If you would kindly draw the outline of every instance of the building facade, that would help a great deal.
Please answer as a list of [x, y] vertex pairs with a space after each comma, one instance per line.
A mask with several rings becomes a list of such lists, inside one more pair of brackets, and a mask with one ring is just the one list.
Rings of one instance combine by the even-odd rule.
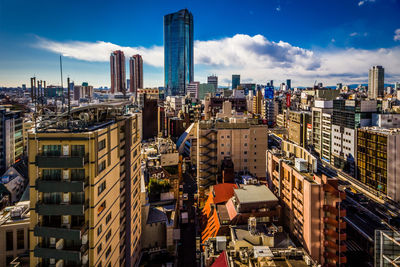
[[240, 84], [240, 75], [234, 74], [232, 76], [232, 89], [236, 89]]
[[125, 61], [125, 57], [123, 51], [118, 50], [113, 52], [112, 52], [110, 56], [110, 63], [111, 85], [111, 93], [113, 94], [118, 92], [123, 93], [127, 92], [126, 91], [126, 78]]
[[373, 66], [369, 71], [368, 93], [368, 97], [371, 99], [383, 98], [384, 94], [384, 68], [381, 66]]
[[214, 87], [214, 93], [218, 88], [218, 76], [212, 75], [210, 76], [208, 76], [207, 79], [207, 84], [212, 84]]
[[143, 63], [142, 56], [138, 54], [131, 56], [129, 61], [130, 71], [130, 76], [129, 83], [130, 81], [129, 91], [133, 93], [135, 93], [135, 97], [137, 98], [137, 90], [139, 89], [143, 89]]
[[193, 51], [193, 17], [191, 12], [185, 8], [181, 10], [164, 16], [164, 58], [165, 86], [167, 95], [185, 95], [188, 84], [193, 81], [194, 72]]
[[[89, 108], [71, 113], [72, 120], [79, 120], [82, 114], [95, 111], [93, 120], [88, 121], [87, 125], [72, 129], [68, 127], [62, 128], [62, 121], [56, 129], [44, 126], [29, 134], [29, 165], [31, 216], [29, 229], [30, 235], [30, 266], [56, 266], [60, 264], [66, 266], [136, 266], [140, 259], [141, 216], [140, 193], [140, 156], [141, 146], [139, 113], [123, 113], [126, 108], [111, 106], [94, 108]], [[112, 108], [117, 115], [107, 115]]]

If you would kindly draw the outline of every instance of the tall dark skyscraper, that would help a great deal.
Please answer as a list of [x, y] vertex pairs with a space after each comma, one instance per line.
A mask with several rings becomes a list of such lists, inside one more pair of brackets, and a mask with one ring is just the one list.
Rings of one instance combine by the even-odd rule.
[[240, 84], [240, 75], [234, 74], [232, 76], [232, 89], [236, 89], [238, 85], [239, 86]]
[[134, 92], [136, 98], [137, 90], [138, 89], [142, 89], [143, 87], [143, 63], [142, 56], [137, 54], [132, 56], [129, 61], [130, 73], [130, 92]]
[[186, 88], [189, 83], [193, 81], [193, 16], [187, 9], [183, 9], [177, 12], [169, 14], [164, 16], [164, 56], [165, 86], [167, 95], [184, 95], [186, 92]]
[[119, 50], [112, 52], [110, 56], [110, 62], [111, 84], [111, 93], [113, 94], [116, 92], [122, 92], [122, 93], [126, 91], [126, 80], [125, 61], [125, 57], [123, 52]]

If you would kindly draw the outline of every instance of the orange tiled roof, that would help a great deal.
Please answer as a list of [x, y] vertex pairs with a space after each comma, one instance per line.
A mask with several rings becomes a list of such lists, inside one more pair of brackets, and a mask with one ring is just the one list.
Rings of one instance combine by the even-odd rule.
[[221, 183], [223, 184], [218, 184], [213, 186], [214, 195], [215, 195], [214, 199], [214, 203], [216, 204], [226, 202], [234, 195], [234, 189], [236, 189], [238, 188], [236, 184], [230, 183]]

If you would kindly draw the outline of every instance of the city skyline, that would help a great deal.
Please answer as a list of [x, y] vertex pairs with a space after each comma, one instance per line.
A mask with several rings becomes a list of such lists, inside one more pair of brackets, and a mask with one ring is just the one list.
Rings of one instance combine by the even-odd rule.
[[[159, 8], [155, 9], [151, 4], [143, 3], [135, 6], [137, 15], [132, 21], [124, 17], [118, 21], [103, 18], [108, 5], [99, 5], [94, 13], [85, 14], [93, 6], [87, 3], [80, 5], [80, 11], [71, 8], [66, 2], [60, 1], [55, 5], [47, 5], [42, 12], [53, 12], [59, 9], [65, 10], [51, 26], [42, 18], [32, 19], [30, 12], [38, 8], [27, 2], [22, 8], [14, 3], [2, 3], [0, 7], [2, 28], [0, 32], [0, 37], [5, 40], [0, 46], [0, 86], [20, 86], [23, 80], [28, 85], [29, 77], [35, 74], [44, 78], [51, 84], [60, 84], [58, 58], [59, 54], [63, 54], [64, 74], [78, 83], [86, 81], [95, 86], [110, 86], [108, 55], [115, 50], [122, 50], [127, 57], [136, 54], [143, 55], [145, 87], [164, 86], [163, 63], [163, 16], [186, 7], [195, 16], [194, 53], [194, 81], [206, 82], [208, 74], [214, 73], [218, 76], [221, 85], [227, 86], [233, 74], [240, 74], [243, 82], [265, 83], [272, 78], [278, 83], [292, 78], [293, 86], [310, 86], [316, 81], [329, 85], [334, 85], [338, 82], [349, 83], [368, 83], [368, 69], [374, 65], [382, 65], [385, 69], [385, 80], [390, 83], [400, 80], [400, 63], [396, 60], [400, 55], [400, 25], [395, 16], [399, 6], [399, 1], [345, 1], [321, 3], [315, 1], [305, 4], [292, 3], [288, 1], [274, 1], [267, 3], [250, 2], [245, 4], [233, 1], [229, 6], [219, 3], [207, 10], [207, 2], [201, 4], [189, 1], [177, 1], [166, 4], [155, 0]], [[87, 14], [80, 22], [82, 27], [78, 29], [77, 23], [69, 20], [62, 22], [67, 11], [74, 11], [77, 17]], [[225, 18], [221, 20], [221, 11], [239, 11], [246, 19]], [[22, 13], [18, 22], [4, 10], [17, 10]], [[108, 18], [113, 18], [114, 14], [107, 14]], [[334, 12], [342, 14], [336, 17]], [[377, 19], [371, 20], [372, 14]]]

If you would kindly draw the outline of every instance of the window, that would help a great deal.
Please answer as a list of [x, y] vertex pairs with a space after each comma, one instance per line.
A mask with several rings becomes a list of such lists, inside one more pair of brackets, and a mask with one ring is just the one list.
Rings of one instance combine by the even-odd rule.
[[221, 155], [224, 155], [224, 152], [221, 152]]
[[247, 143], [244, 143], [244, 146], [247, 146]]
[[247, 153], [247, 151], [244, 151], [245, 156]]
[[108, 224], [109, 220], [110, 221], [112, 217], [111, 211], [107, 216], [105, 222], [106, 220], [106, 224]]
[[100, 243], [97, 248], [97, 254], [99, 254], [102, 250], [102, 243]]
[[105, 201], [98, 207], [97, 214], [100, 215], [103, 211], [104, 209], [105, 211], [106, 205], [106, 201]]
[[14, 245], [13, 242], [13, 232], [11, 231], [7, 231], [6, 234], [6, 250], [9, 251], [14, 249], [13, 246]]
[[106, 161], [104, 160], [99, 164], [99, 168], [98, 173], [101, 173], [104, 169], [105, 171], [106, 165]]
[[254, 148], [258, 147], [256, 146], [258, 145], [254, 145]]
[[99, 236], [101, 234], [102, 230], [102, 224], [100, 224], [97, 230], [97, 235]]
[[254, 156], [255, 155], [258, 153], [254, 152]]
[[105, 254], [105, 257], [108, 258], [109, 254], [110, 256], [111, 250], [111, 245], [107, 250]]
[[254, 163], [255, 162], [258, 160], [254, 159]]
[[98, 151], [99, 151], [103, 150], [106, 146], [106, 140], [104, 139], [98, 142]]
[[221, 136], [221, 139], [224, 139], [224, 136]]
[[244, 135], [244, 138], [247, 139], [247, 135]]
[[106, 235], [105, 239], [106, 237], [106, 241], [108, 241], [111, 236], [111, 228]]
[[221, 144], [221, 147], [224, 147], [224, 144]]
[[244, 162], [247, 162], [247, 159], [244, 159]]
[[61, 145], [43, 145], [42, 147], [43, 151], [43, 155], [46, 156], [61, 156]]
[[105, 181], [101, 183], [98, 187], [98, 197], [106, 188], [106, 181]]
[[228, 140], [230, 137], [228, 134], [227, 136]]
[[85, 152], [85, 146], [83, 145], [71, 145], [71, 156], [77, 156], [79, 157], [84, 156]]

